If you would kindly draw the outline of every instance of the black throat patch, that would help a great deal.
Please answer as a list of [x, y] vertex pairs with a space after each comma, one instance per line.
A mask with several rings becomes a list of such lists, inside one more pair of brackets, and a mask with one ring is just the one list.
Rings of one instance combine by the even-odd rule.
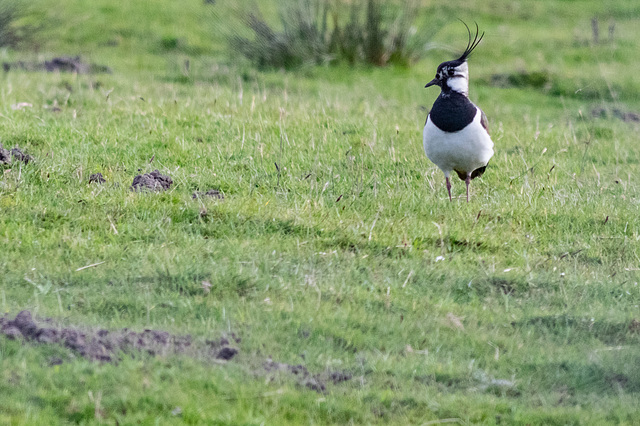
[[472, 122], [477, 112], [476, 106], [465, 96], [452, 90], [447, 93], [441, 93], [434, 103], [429, 115], [434, 125], [444, 132], [456, 132], [461, 130]]

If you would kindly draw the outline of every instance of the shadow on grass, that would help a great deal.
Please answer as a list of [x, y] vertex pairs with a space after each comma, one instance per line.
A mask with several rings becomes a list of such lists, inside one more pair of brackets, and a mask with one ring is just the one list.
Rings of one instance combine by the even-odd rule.
[[[607, 362], [595, 363], [591, 362], [565, 361], [557, 363], [530, 364], [519, 367], [521, 374], [532, 375], [540, 386], [550, 389], [560, 389], [569, 395], [569, 401], [579, 394], [589, 394], [593, 393], [604, 394], [636, 393], [640, 392], [640, 374], [629, 365], [638, 365], [640, 359], [637, 355], [624, 362]], [[559, 404], [565, 401], [561, 400]]]
[[505, 295], [517, 297], [523, 297], [530, 291], [530, 284], [524, 276], [515, 276], [511, 277], [497, 276], [490, 276], [471, 279], [459, 279], [457, 285], [452, 288], [454, 299], [457, 303], [467, 303], [476, 299], [481, 299], [493, 295]]
[[636, 320], [629, 322], [591, 321], [591, 319], [583, 318], [578, 318], [567, 315], [554, 315], [550, 316], [540, 316], [517, 322], [511, 324], [516, 328], [532, 328], [538, 333], [547, 336], [553, 336], [565, 339], [567, 343], [574, 343], [591, 339], [596, 339], [607, 345], [633, 344], [637, 344], [640, 334], [638, 329]]
[[421, 253], [425, 249], [444, 248], [448, 252], [456, 252], [470, 250], [491, 253], [499, 251], [499, 248], [483, 242], [460, 239], [453, 236], [439, 237], [421, 237], [403, 247], [388, 242], [370, 238], [363, 234], [348, 233], [341, 229], [330, 229], [322, 228], [318, 225], [301, 223], [293, 219], [288, 219], [248, 216], [232, 212], [227, 212], [213, 208], [203, 213], [199, 213], [195, 210], [187, 211], [182, 211], [172, 216], [172, 222], [189, 224], [189, 230], [205, 238], [221, 239], [226, 238], [243, 238], [256, 239], [262, 237], [267, 237], [310, 239], [316, 249], [322, 251], [336, 250], [358, 254], [365, 254], [393, 258], [401, 258], [412, 253]]

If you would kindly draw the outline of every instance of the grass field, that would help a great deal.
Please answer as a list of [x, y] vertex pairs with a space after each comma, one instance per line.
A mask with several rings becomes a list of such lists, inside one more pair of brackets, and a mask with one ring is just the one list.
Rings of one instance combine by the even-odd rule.
[[[225, 49], [225, 36], [241, 30], [225, 2], [151, 0], [142, 2], [39, 0], [30, 5], [26, 19], [45, 23], [23, 47], [0, 51], [2, 62], [49, 60], [54, 56], [79, 54], [85, 61], [110, 66], [112, 74], [45, 73], [11, 69], [1, 74], [0, 144], [24, 149], [35, 160], [0, 167], [0, 307], [10, 320], [23, 309], [58, 326], [86, 330], [159, 330], [193, 338], [194, 345], [225, 336], [239, 353], [227, 362], [192, 352], [154, 356], [138, 352], [118, 355], [118, 362], [94, 362], [63, 346], [0, 336], [0, 424], [369, 424], [637, 424], [640, 387], [640, 151], [638, 147], [640, 88], [637, 33], [640, 6], [629, 1], [452, 2], [425, 4], [424, 13], [446, 18], [426, 58], [410, 68], [306, 67], [296, 71], [258, 71]], [[450, 204], [441, 172], [423, 155], [421, 131], [437, 89], [422, 89], [439, 64], [465, 48], [466, 32], [456, 18], [477, 22], [487, 35], [470, 60], [471, 99], [485, 110], [497, 151], [483, 179], [473, 181], [471, 203], [464, 202], [464, 182], [455, 180]], [[134, 176], [156, 169], [174, 179], [170, 190], [156, 193], [130, 191]], [[193, 192], [218, 189], [225, 198], [192, 197]], [[600, 18], [600, 41], [593, 41], [591, 18]], [[105, 184], [88, 183], [90, 174], [102, 172]], [[611, 40], [606, 29], [616, 23]]]

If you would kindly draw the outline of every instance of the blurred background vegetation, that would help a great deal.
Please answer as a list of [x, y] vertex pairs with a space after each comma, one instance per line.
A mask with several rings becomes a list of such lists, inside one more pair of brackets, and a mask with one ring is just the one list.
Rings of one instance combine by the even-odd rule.
[[0, 4], [0, 45], [5, 46], [4, 59], [34, 55], [79, 55], [97, 59], [121, 73], [141, 71], [182, 81], [213, 80], [220, 64], [232, 65], [241, 74], [256, 68], [264, 70], [308, 70], [313, 67], [340, 66], [346, 75], [346, 68], [374, 66], [410, 67], [418, 72], [430, 75], [434, 66], [460, 52], [466, 44], [466, 31], [458, 19], [471, 23], [478, 22], [486, 35], [472, 71], [482, 84], [499, 87], [524, 87], [552, 95], [569, 97], [631, 101], [638, 98], [640, 83], [630, 70], [638, 66], [636, 35], [640, 7], [636, 2], [558, 1], [454, 1], [309, 0], [266, 1], [190, 0], [179, 2], [156, 0], [118, 4], [109, 0], [64, 0], [64, 7], [52, 0], [23, 1], [3, 0]]

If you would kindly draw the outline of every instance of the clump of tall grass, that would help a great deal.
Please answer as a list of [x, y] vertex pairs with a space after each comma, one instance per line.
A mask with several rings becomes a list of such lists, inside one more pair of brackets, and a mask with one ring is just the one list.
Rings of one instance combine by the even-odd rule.
[[383, 3], [379, 0], [287, 0], [280, 12], [280, 29], [270, 23], [257, 11], [250, 12], [244, 18], [244, 22], [252, 34], [253, 38], [231, 36], [232, 48], [246, 57], [260, 68], [293, 68], [301, 66], [343, 62], [351, 64], [360, 63], [381, 66], [393, 63], [408, 66], [422, 57], [427, 43], [437, 30], [439, 25], [432, 25], [428, 28], [418, 30], [416, 23], [419, 12], [417, 2]]
[[16, 44], [19, 38], [15, 26], [15, 22], [18, 15], [18, 10], [14, 3], [14, 2], [3, 0], [0, 3], [0, 46], [12, 46]]
[[40, 21], [42, 17], [31, 14], [30, 4], [23, 0], [0, 0], [0, 47], [9, 47], [14, 48], [30, 40], [43, 24]]

